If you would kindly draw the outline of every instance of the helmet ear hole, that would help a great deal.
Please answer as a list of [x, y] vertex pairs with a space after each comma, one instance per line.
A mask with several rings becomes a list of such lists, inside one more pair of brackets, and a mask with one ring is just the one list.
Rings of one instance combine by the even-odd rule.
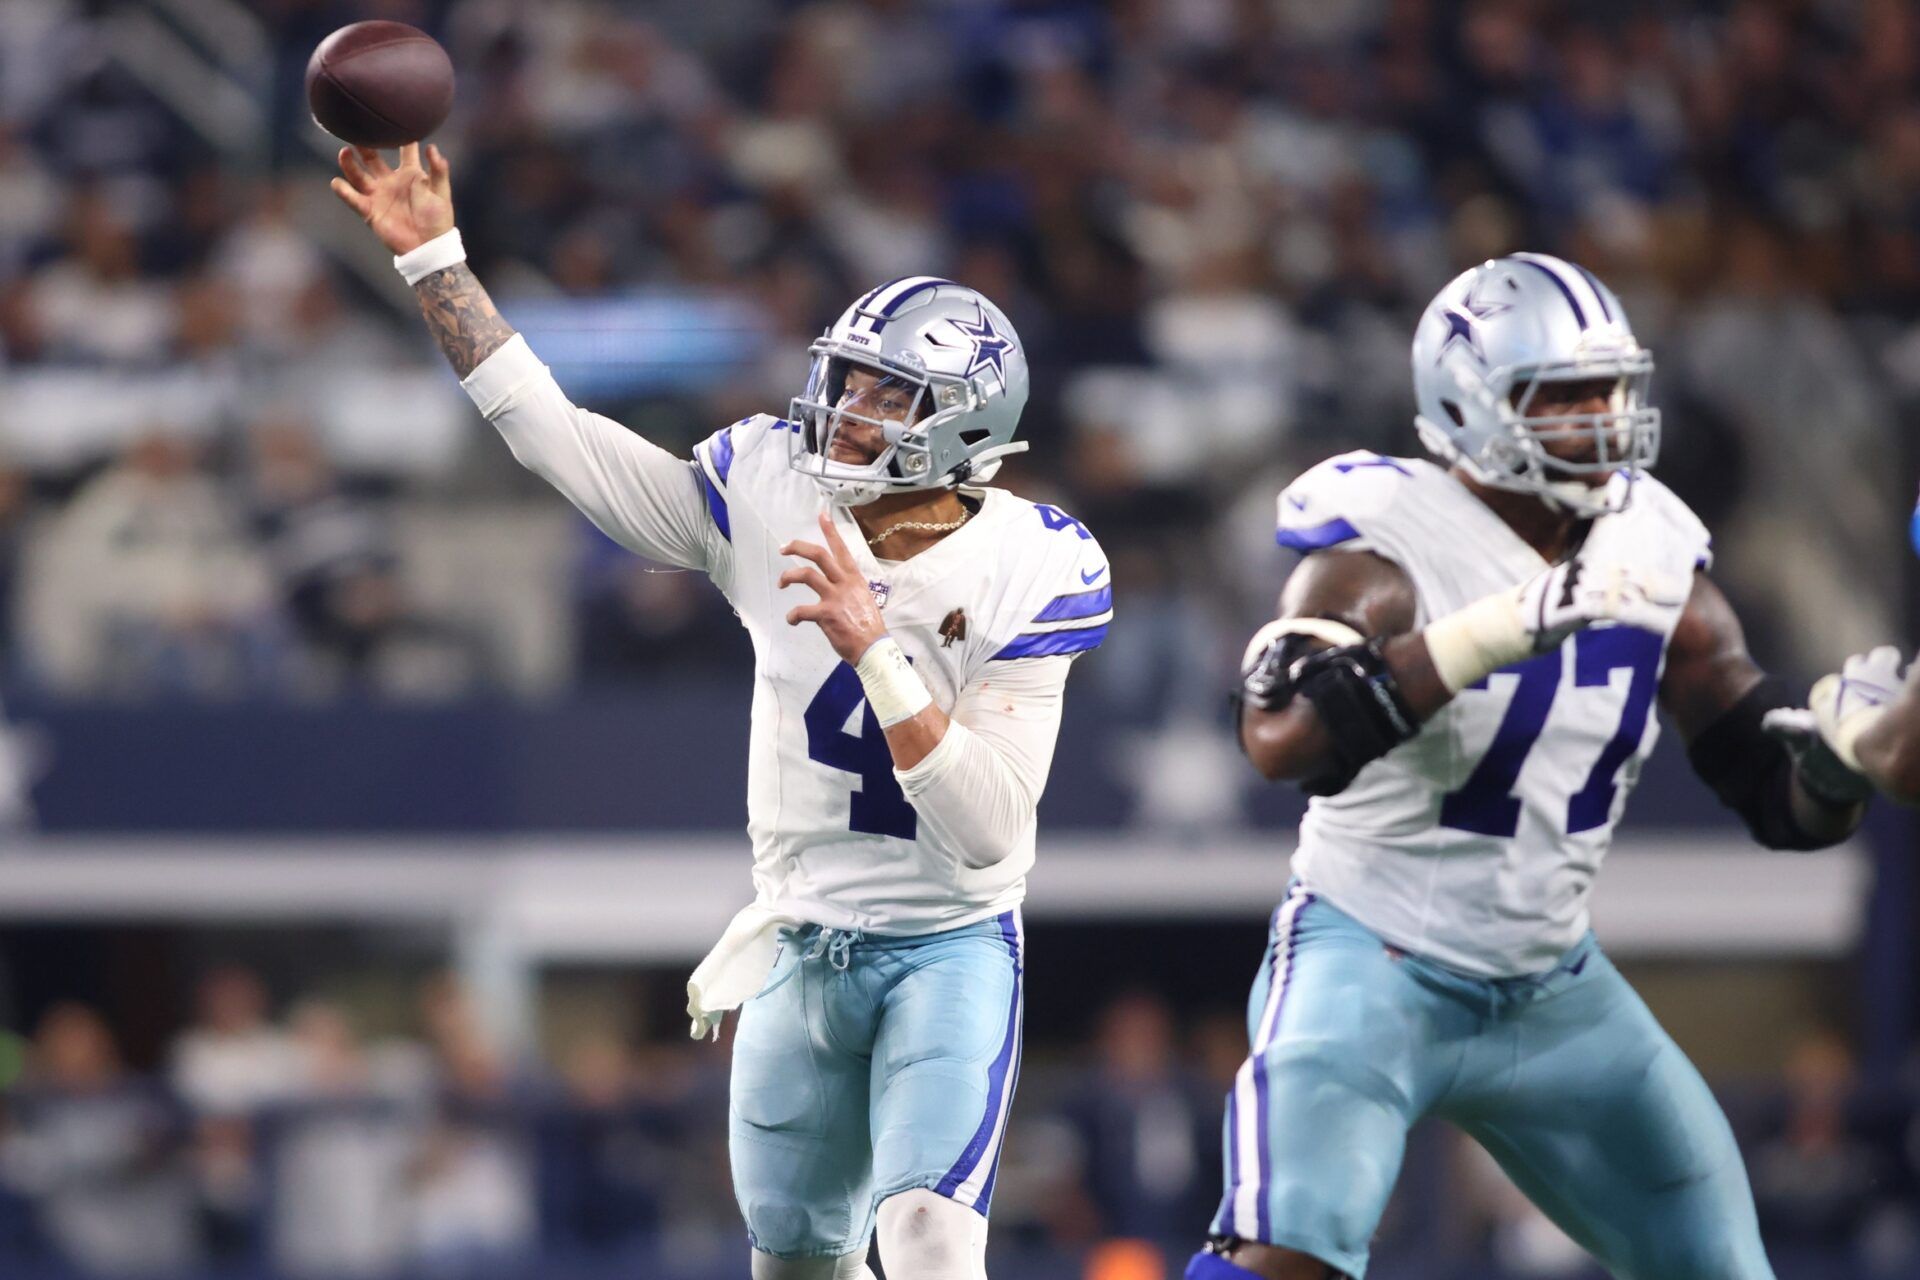
[[972, 447], [988, 439], [992, 434], [990, 429], [983, 427], [977, 427], [964, 430], [959, 434], [959, 440], [968, 447]]
[[1465, 423], [1464, 415], [1458, 404], [1451, 400], [1442, 400], [1441, 405], [1456, 426], [1464, 427]]

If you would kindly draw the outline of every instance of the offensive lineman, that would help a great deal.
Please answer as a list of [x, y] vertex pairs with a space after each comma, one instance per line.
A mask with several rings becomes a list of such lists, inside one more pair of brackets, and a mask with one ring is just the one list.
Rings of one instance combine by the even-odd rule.
[[759, 414], [712, 434], [686, 462], [570, 402], [463, 263], [444, 156], [403, 147], [396, 170], [375, 151], [342, 149], [333, 188], [393, 252], [440, 347], [519, 461], [551, 482], [610, 536], [651, 559], [707, 572], [741, 617], [756, 648], [748, 804], [756, 893], [688, 983], [696, 1036], [740, 1006], [731, 1079], [730, 1148], [736, 1193], [751, 1237], [754, 1280], [873, 1280], [865, 1259], [872, 1236], [897, 1280], [983, 1280], [987, 1213], [1019, 1061], [1024, 950], [1019, 907], [1034, 854], [1036, 805], [1050, 767], [1069, 663], [1102, 640], [1112, 611], [1105, 561], [1087, 529], [1057, 509], [978, 485], [1024, 445], [1012, 440], [1029, 389], [1025, 354], [1007, 318], [979, 292], [931, 276], [897, 280], [865, 294], [812, 346], [813, 374], [785, 420]]
[[1864, 781], [1818, 744], [1794, 756], [1761, 728], [1765, 713], [1790, 701], [1747, 655], [1740, 625], [1709, 576], [1709, 537], [1695, 516], [1646, 470], [1657, 458], [1659, 415], [1644, 402], [1652, 357], [1636, 343], [1617, 297], [1587, 271], [1547, 255], [1519, 254], [1471, 268], [1446, 286], [1423, 314], [1411, 349], [1420, 437], [1441, 462], [1353, 453], [1319, 464], [1280, 497], [1278, 542], [1307, 554], [1282, 593], [1280, 618], [1254, 636], [1244, 669], [1241, 744], [1264, 776], [1297, 781], [1313, 796], [1249, 1012], [1252, 1048], [1227, 1105], [1225, 1198], [1188, 1280], [1360, 1277], [1413, 1122], [1442, 1115], [1481, 1143], [1540, 1207], [1615, 1274], [1635, 1280], [1766, 1280], [1770, 1275], [1740, 1154], [1706, 1085], [1598, 947], [1588, 928], [1588, 892], [1655, 735], [1655, 695], [1686, 738], [1693, 767], [1767, 847], [1810, 849], [1837, 843], [1860, 821]]

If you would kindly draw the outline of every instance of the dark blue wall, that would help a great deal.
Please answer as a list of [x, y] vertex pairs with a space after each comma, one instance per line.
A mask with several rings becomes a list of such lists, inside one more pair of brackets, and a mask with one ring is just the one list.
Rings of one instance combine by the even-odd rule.
[[[314, 707], [267, 703], [188, 703], [114, 707], [26, 701], [11, 706], [15, 719], [33, 727], [50, 748], [50, 768], [33, 793], [43, 828], [57, 832], [317, 832], [478, 833], [523, 831], [736, 830], [743, 826], [749, 689], [744, 679], [607, 689], [541, 705], [499, 701], [430, 708], [359, 701]], [[1071, 698], [1041, 817], [1049, 828], [1112, 828], [1126, 824], [1134, 806], [1113, 765], [1127, 738], [1089, 685]], [[1725, 820], [1667, 734], [1634, 799], [1635, 826], [1714, 824]], [[1301, 798], [1289, 787], [1254, 787], [1248, 810], [1260, 824], [1286, 825], [1297, 819]]]

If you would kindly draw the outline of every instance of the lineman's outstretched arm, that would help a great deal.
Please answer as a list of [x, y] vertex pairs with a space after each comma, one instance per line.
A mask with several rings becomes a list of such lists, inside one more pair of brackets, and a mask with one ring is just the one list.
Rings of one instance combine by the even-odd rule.
[[1669, 642], [1660, 698], [1687, 743], [1692, 765], [1726, 805], [1740, 814], [1757, 840], [1769, 848], [1818, 849], [1837, 843], [1856, 830], [1864, 814], [1864, 790], [1850, 785], [1845, 769], [1823, 771], [1809, 755], [1792, 751], [1764, 725], [1770, 711], [1793, 704], [1781, 681], [1767, 676], [1747, 653], [1742, 626], [1724, 595], [1704, 572], [1698, 572], [1685, 610]]
[[1494, 671], [1557, 646], [1572, 632], [1603, 619], [1663, 632], [1686, 599], [1686, 583], [1656, 571], [1578, 558], [1550, 567], [1512, 590], [1497, 592], [1413, 631], [1417, 605], [1411, 582], [1399, 567], [1367, 551], [1323, 551], [1310, 555], [1290, 578], [1281, 600], [1281, 616], [1256, 634], [1243, 663], [1241, 739], [1250, 759], [1269, 779], [1291, 779], [1317, 795], [1337, 793], [1367, 764], [1413, 736], [1423, 722], [1460, 692]]
[[[1284, 667], [1311, 653], [1334, 648], [1350, 636], [1355, 640], [1384, 639], [1380, 654], [1415, 722], [1430, 716], [1452, 697], [1438, 677], [1422, 637], [1411, 633], [1417, 613], [1411, 580], [1399, 566], [1368, 552], [1323, 551], [1307, 556], [1289, 577], [1281, 595], [1277, 623], [1286, 624], [1308, 620], [1333, 624], [1330, 628], [1287, 629], [1271, 624], [1255, 637], [1246, 674], [1250, 685], [1265, 674], [1280, 680], [1289, 679]], [[1239, 730], [1243, 748], [1260, 773], [1272, 780], [1303, 780], [1338, 770], [1335, 745], [1316, 702], [1306, 697], [1260, 697], [1250, 687], [1244, 696]]]
[[370, 226], [411, 282], [429, 331], [483, 414], [496, 426], [521, 464], [551, 483], [613, 539], [651, 559], [689, 568], [720, 570], [728, 548], [711, 527], [693, 467], [608, 419], [574, 406], [520, 336], [505, 321], [464, 259], [454, 227], [449, 164], [437, 147], [428, 147], [425, 168], [418, 143], [401, 149], [397, 168], [372, 149], [343, 148], [338, 157], [343, 176], [332, 181], [333, 191]]

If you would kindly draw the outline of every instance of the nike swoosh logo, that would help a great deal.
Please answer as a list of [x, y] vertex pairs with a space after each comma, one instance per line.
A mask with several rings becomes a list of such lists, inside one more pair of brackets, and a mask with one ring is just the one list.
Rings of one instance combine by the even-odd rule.
[[1296, 509], [1303, 511], [1307, 509], [1307, 502], [1298, 496], [1290, 494], [1286, 496], [1288, 503]]
[[1101, 576], [1107, 569], [1107, 565], [1102, 565], [1090, 573], [1082, 571], [1080, 575], [1083, 583], [1089, 585]]

